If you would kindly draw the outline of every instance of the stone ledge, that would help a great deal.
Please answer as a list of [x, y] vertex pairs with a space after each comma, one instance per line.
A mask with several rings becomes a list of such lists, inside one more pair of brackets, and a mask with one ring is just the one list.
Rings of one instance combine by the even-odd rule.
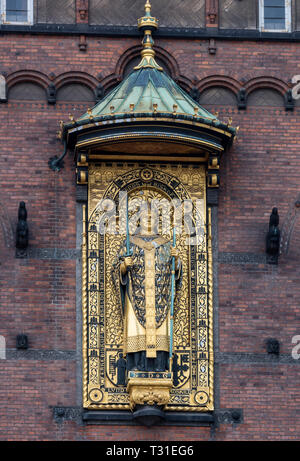
[[267, 265], [267, 259], [266, 254], [245, 253], [225, 252], [219, 252], [218, 257], [218, 262], [220, 263], [233, 264], [263, 264]]
[[222, 364], [233, 364], [252, 365], [250, 364], [259, 365], [270, 365], [272, 366], [277, 365], [281, 365], [285, 364], [299, 366], [300, 364], [300, 360], [296, 360], [289, 354], [281, 354], [278, 356], [272, 354], [262, 353], [230, 353], [214, 352], [214, 359], [215, 363]]
[[[262, 32], [257, 29], [253, 30], [247, 29], [221, 29], [216, 27], [212, 28], [178, 27], [171, 27], [161, 26], [156, 33], [157, 38], [169, 37], [206, 39], [211, 38], [229, 40], [252, 40], [259, 41], [263, 40], [268, 41], [300, 41], [300, 31], [286, 32]], [[14, 25], [4, 24], [0, 25], [0, 33], [21, 33], [55, 35], [77, 35], [81, 34], [94, 36], [123, 37], [141, 37], [136, 25], [129, 26], [116, 25], [92, 25], [80, 23], [78, 24], [47, 24], [39, 23], [32, 25]]]
[[6, 360], [62, 360], [66, 361], [67, 360], [73, 361], [77, 359], [76, 351], [51, 350], [44, 350], [40, 349], [38, 350], [32, 349], [22, 350], [10, 349], [6, 349]]
[[[66, 421], [74, 421], [80, 425], [108, 425], [110, 426], [123, 424], [124, 425], [135, 426], [140, 425], [134, 420], [131, 411], [91, 411], [85, 410], [79, 407], [68, 407], [56, 406], [52, 407], [53, 417], [56, 423], [61, 424]], [[239, 408], [229, 408], [227, 409], [218, 409], [212, 412], [203, 413], [199, 412], [197, 414], [192, 412], [165, 412], [166, 420], [158, 425], [162, 426], [203, 427], [217, 426], [220, 424], [231, 424], [235, 425], [244, 423], [243, 410]]]
[[28, 248], [27, 253], [27, 259], [34, 259], [47, 260], [51, 259], [60, 260], [75, 260], [81, 258], [81, 251], [74, 248], [69, 248], [63, 249], [65, 248]]
[[[268, 365], [272, 366], [288, 364], [289, 365], [300, 366], [300, 359], [296, 360], [289, 354], [281, 354], [277, 356], [265, 353], [250, 353], [228, 352], [214, 352], [214, 360], [215, 364], [227, 364], [256, 365]], [[9, 348], [11, 349], [6, 349], [6, 359], [9, 360], [77, 360], [78, 358], [76, 351], [68, 350], [54, 350], [34, 349], [20, 350]]]
[[[158, 424], [161, 426], [209, 426], [214, 425], [216, 421], [214, 413], [202, 413], [200, 412], [196, 414], [193, 412], [165, 412], [165, 421]], [[128, 411], [98, 411], [83, 411], [82, 415], [82, 419], [85, 424], [120, 425], [118, 424], [133, 425], [139, 425], [133, 418], [133, 414]]]

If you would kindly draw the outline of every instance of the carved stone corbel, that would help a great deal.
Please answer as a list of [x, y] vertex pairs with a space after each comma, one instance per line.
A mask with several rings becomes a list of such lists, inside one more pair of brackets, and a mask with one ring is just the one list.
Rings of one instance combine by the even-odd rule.
[[237, 97], [238, 103], [238, 109], [241, 110], [245, 110], [247, 107], [247, 97], [246, 90], [245, 88], [241, 88], [238, 93]]
[[207, 22], [210, 26], [211, 25], [217, 26], [218, 8], [218, 0], [207, 0], [207, 7], [206, 5], [207, 11]]
[[79, 14], [79, 17], [82, 22], [87, 22], [88, 20], [88, 4], [87, 0], [78, 0], [77, 3], [77, 10]]
[[18, 214], [18, 222], [16, 232], [16, 258], [27, 258], [27, 250], [29, 238], [28, 226], [27, 221], [27, 212], [25, 202], [21, 201], [19, 205]]
[[48, 104], [56, 104], [56, 88], [54, 84], [55, 83], [50, 83], [47, 89], [47, 96]]
[[131, 378], [128, 383], [127, 390], [130, 396], [130, 408], [133, 409], [136, 405], [165, 406], [169, 402], [170, 396], [170, 390], [172, 387], [172, 379], [165, 379], [143, 378]]

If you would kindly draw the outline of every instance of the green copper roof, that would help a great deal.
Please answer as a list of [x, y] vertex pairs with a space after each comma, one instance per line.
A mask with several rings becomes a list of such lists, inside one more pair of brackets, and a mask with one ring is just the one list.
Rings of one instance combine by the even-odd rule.
[[134, 71], [120, 84], [114, 89], [101, 101], [85, 114], [78, 119], [79, 122], [90, 117], [97, 117], [107, 114], [130, 113], [148, 113], [152, 115], [155, 111], [162, 113], [164, 112], [169, 113], [178, 112], [176, 114], [195, 115], [195, 108], [198, 108], [197, 116], [211, 119], [215, 119], [216, 117], [199, 105], [165, 73], [154, 68], [149, 68], [145, 67]]
[[[72, 115], [68, 124], [60, 123], [59, 137], [72, 147], [106, 143], [117, 144], [126, 140], [132, 141], [157, 138], [180, 144], [180, 142], [190, 143], [193, 148], [203, 146], [207, 149], [221, 151], [233, 141], [237, 130], [231, 126], [232, 119], [229, 117], [227, 125], [219, 120], [195, 101], [167, 75], [155, 60], [154, 42], [151, 33], [158, 28], [158, 22], [151, 14], [151, 3], [147, 0], [145, 6], [145, 14], [138, 22], [138, 27], [144, 34], [141, 53], [141, 60], [138, 66], [134, 67], [132, 73], [127, 77], [101, 101], [77, 120]], [[152, 140], [149, 144], [152, 150]]]

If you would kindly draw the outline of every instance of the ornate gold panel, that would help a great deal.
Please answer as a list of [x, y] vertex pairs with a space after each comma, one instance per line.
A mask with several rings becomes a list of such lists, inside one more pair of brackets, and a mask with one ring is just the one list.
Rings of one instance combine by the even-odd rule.
[[[83, 234], [82, 257], [83, 349], [83, 406], [88, 409], [119, 409], [130, 410], [132, 405], [128, 391], [130, 386], [118, 385], [118, 365], [122, 360], [124, 327], [121, 306], [112, 278], [112, 267], [124, 239], [124, 235], [108, 233], [104, 235], [97, 232], [103, 213], [98, 205], [101, 200], [106, 198], [116, 201], [118, 209], [119, 191], [127, 191], [130, 201], [142, 194], [146, 199], [157, 198], [186, 200], [192, 202], [192, 215], [194, 219], [200, 215], [203, 229], [197, 242], [191, 245], [187, 243], [186, 232], [178, 233], [176, 244], [182, 266], [179, 287], [176, 293], [174, 309], [174, 353], [172, 373], [162, 385], [165, 395], [169, 395], [165, 409], [172, 411], [206, 411], [213, 410], [213, 370], [212, 263], [210, 220], [210, 210], [206, 210], [206, 175], [205, 166], [157, 164], [140, 165], [132, 163], [95, 163], [89, 165], [88, 202], [87, 210], [83, 208], [84, 221]], [[144, 384], [140, 389], [131, 380], [131, 387], [137, 395], [147, 394]], [[148, 396], [150, 400], [156, 393], [152, 389]], [[165, 238], [172, 239], [170, 233]]]

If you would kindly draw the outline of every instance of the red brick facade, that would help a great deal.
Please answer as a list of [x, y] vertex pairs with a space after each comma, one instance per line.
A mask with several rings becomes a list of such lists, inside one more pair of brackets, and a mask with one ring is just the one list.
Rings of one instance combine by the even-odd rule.
[[[299, 104], [291, 111], [286, 111], [284, 106], [251, 106], [239, 111], [236, 105], [207, 106], [208, 110], [217, 110], [222, 121], [232, 116], [234, 126], [240, 126], [238, 140], [222, 160], [218, 216], [218, 292], [218, 336], [216, 340], [217, 401], [220, 409], [243, 409], [243, 423], [234, 425], [223, 422], [213, 430], [206, 427], [176, 427], [152, 428], [121, 426], [84, 426], [74, 419], [60, 423], [54, 420], [52, 407], [77, 407], [81, 384], [76, 381], [76, 361], [80, 352], [76, 344], [76, 261], [74, 256], [43, 258], [41, 250], [76, 251], [76, 223], [75, 168], [71, 154], [66, 155], [64, 168], [59, 172], [52, 172], [48, 166], [49, 157], [62, 154], [62, 146], [56, 137], [59, 120], [68, 120], [68, 114], [80, 115], [93, 103], [59, 102], [51, 106], [44, 100], [27, 101], [10, 99], [8, 91], [8, 102], [0, 105], [1, 167], [1, 217], [2, 231], [0, 235], [1, 267], [1, 315], [0, 334], [6, 338], [7, 358], [1, 361], [0, 439], [21, 440], [292, 440], [299, 439], [299, 363], [291, 357], [293, 336], [299, 334], [300, 268], [296, 233], [300, 231], [300, 224], [295, 226], [288, 255], [280, 257], [278, 266], [267, 265], [263, 259], [269, 216], [273, 206], [278, 207], [282, 225], [299, 192], [300, 172], [300, 157]], [[216, 40], [216, 55], [208, 54], [208, 39], [156, 39], [159, 49], [164, 49], [172, 66], [171, 71], [186, 90], [224, 87], [236, 94], [240, 88], [270, 88], [284, 96], [291, 87], [291, 77], [299, 73], [300, 51], [299, 42], [279, 41], [240, 41]], [[107, 88], [120, 77], [120, 60], [125, 52], [138, 44], [138, 38], [87, 37], [87, 51], [79, 51], [79, 36], [56, 35], [2, 34], [0, 38], [1, 71], [7, 80], [8, 89], [17, 82], [32, 81], [46, 89], [52, 81], [58, 89], [66, 82], [80, 82], [94, 89], [100, 83]], [[14, 243], [18, 204], [22, 199], [26, 202], [32, 252], [28, 258], [16, 260]], [[281, 348], [279, 359], [266, 354], [265, 340], [270, 337], [278, 338]], [[29, 336], [29, 349], [26, 353], [15, 351], [15, 336], [23, 332]], [[242, 257], [249, 254], [255, 256], [252, 262]]]

